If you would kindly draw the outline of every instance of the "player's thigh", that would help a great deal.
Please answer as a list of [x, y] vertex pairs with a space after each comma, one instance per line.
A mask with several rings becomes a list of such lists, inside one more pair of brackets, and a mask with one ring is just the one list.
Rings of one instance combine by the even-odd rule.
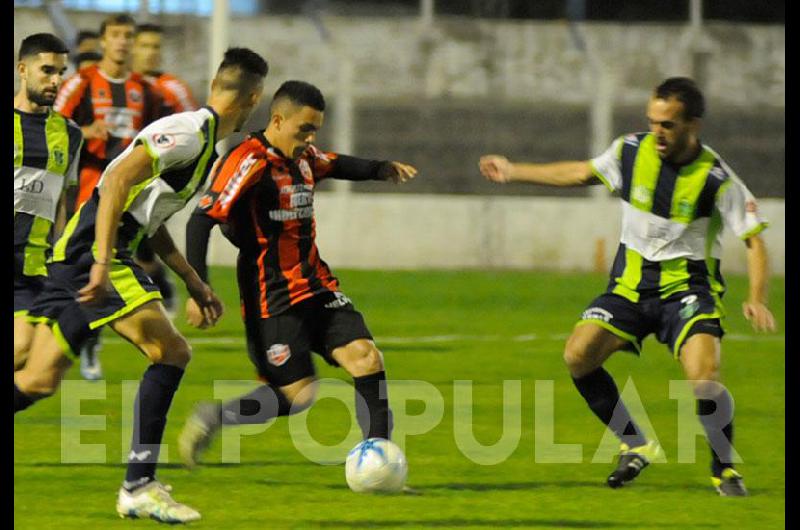
[[136, 346], [154, 363], [166, 364], [184, 368], [189, 362], [191, 355], [191, 349], [188, 343], [173, 324], [159, 300], [153, 300], [138, 307], [127, 314], [111, 322], [110, 325], [115, 332]]
[[315, 377], [315, 371], [311, 357], [311, 338], [306, 322], [307, 315], [303, 308], [294, 307], [285, 312], [263, 319], [256, 315], [245, 315], [245, 326], [247, 338], [248, 354], [261, 380], [278, 387], [287, 386], [306, 378]]
[[22, 392], [31, 395], [50, 395], [54, 393], [72, 363], [71, 359], [67, 356], [63, 345], [49, 325], [43, 323], [36, 326], [27, 361], [24, 367], [14, 374], [15, 383]]
[[564, 359], [573, 377], [580, 377], [593, 371], [599, 367], [614, 353], [627, 347], [631, 341], [619, 337], [600, 325], [590, 322], [582, 322], [580, 326], [576, 326], [566, 342], [564, 353]]

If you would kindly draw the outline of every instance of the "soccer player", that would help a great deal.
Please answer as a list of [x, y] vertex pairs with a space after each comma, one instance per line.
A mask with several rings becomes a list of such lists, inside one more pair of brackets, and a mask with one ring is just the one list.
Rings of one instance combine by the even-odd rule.
[[[101, 47], [103, 51], [102, 59], [96, 64], [79, 71], [65, 81], [56, 100], [55, 109], [79, 124], [85, 139], [79, 171], [79, 185], [74, 207], [75, 211], [90, 198], [102, 172], [111, 160], [123, 151], [143, 127], [160, 117], [161, 99], [156, 90], [138, 74], [131, 71], [129, 63], [136, 24], [133, 18], [125, 14], [116, 14], [103, 19], [99, 34]], [[102, 379], [102, 369], [99, 357], [99, 333], [85, 343], [81, 356], [81, 374], [88, 380]]]
[[117, 511], [122, 517], [151, 517], [170, 524], [200, 519], [198, 511], [174, 501], [155, 475], [167, 413], [191, 355], [190, 346], [167, 317], [157, 288], [132, 259], [139, 242], [146, 236], [167, 265], [185, 282], [189, 295], [196, 300], [207, 324], [214, 324], [222, 312], [221, 302], [175, 247], [163, 223], [186, 204], [205, 181], [216, 156], [215, 143], [241, 128], [261, 97], [268, 64], [259, 55], [245, 48], [228, 49], [212, 83], [208, 104], [195, 112], [167, 116], [142, 129], [131, 144], [108, 166], [92, 196], [69, 221], [62, 236], [55, 245], [44, 290], [33, 303], [31, 314], [42, 319], [37, 326], [27, 365], [14, 376], [14, 413], [24, 410], [35, 401], [53, 394], [76, 354], [92, 331], [106, 324], [138, 348], [152, 363], [144, 373], [135, 401], [133, 436], [125, 480], [118, 494]]
[[[181, 112], [192, 111], [197, 108], [197, 104], [187, 84], [180, 79], [161, 70], [161, 49], [163, 29], [159, 25], [151, 24], [142, 24], [137, 26], [132, 51], [132, 70], [143, 76], [161, 95], [163, 103], [161, 114], [166, 115]], [[175, 288], [167, 274], [165, 267], [155, 255], [151, 247], [145, 242], [140, 245], [135, 258], [145, 271], [154, 281], [158, 286], [164, 298], [164, 305], [168, 312], [174, 311], [175, 301]]]
[[35, 327], [28, 319], [28, 313], [34, 298], [42, 289], [47, 272], [45, 263], [50, 251], [52, 238], [63, 229], [65, 218], [64, 192], [68, 184], [76, 184], [82, 137], [79, 126], [51, 109], [66, 68], [68, 49], [60, 39], [48, 32], [27, 36], [21, 43], [17, 68], [21, 87], [14, 100], [14, 367], [16, 371], [24, 365]]
[[188, 85], [182, 79], [161, 70], [162, 56], [161, 52], [162, 44], [163, 28], [156, 24], [140, 24], [137, 28], [133, 46], [132, 61], [132, 70], [140, 74], [159, 91], [163, 99], [163, 104], [169, 108], [168, 113], [174, 113], [195, 110], [198, 106]]
[[[201, 198], [187, 226], [187, 259], [205, 279], [208, 236], [215, 223], [222, 223], [222, 232], [238, 247], [237, 276], [249, 356], [263, 385], [246, 395], [223, 404], [202, 403], [196, 407], [179, 436], [179, 452], [186, 465], [191, 468], [222, 426], [263, 423], [274, 417], [297, 413], [312, 405], [316, 394], [316, 378], [311, 352], [319, 353], [330, 365], [343, 367], [354, 378], [357, 418], [365, 438], [390, 438], [391, 422], [383, 360], [362, 317], [339, 288], [339, 283], [321, 257], [315, 242], [316, 226], [313, 209], [314, 189], [322, 179], [407, 181], [416, 175], [416, 168], [399, 162], [368, 160], [319, 150], [312, 143], [323, 122], [325, 100], [317, 87], [302, 81], [287, 81], [279, 87], [271, 103], [267, 129], [253, 133], [225, 156], [215, 167], [211, 187]], [[198, 328], [207, 325], [196, 303], [187, 301], [187, 315]]]
[[75, 43], [75, 49], [72, 61], [77, 71], [97, 63], [102, 59], [102, 55], [98, 52], [99, 48], [99, 40], [100, 36], [97, 32], [89, 30], [82, 30], [78, 32]]
[[700, 141], [699, 135], [705, 108], [703, 95], [691, 78], [668, 78], [655, 88], [646, 108], [650, 131], [617, 138], [605, 153], [589, 161], [566, 161], [544, 164], [512, 163], [502, 156], [488, 155], [480, 158], [479, 169], [488, 180], [501, 183], [517, 181], [556, 186], [578, 186], [602, 183], [621, 197], [623, 212], [620, 244], [612, 269], [607, 291], [589, 304], [565, 345], [564, 359], [577, 388], [593, 412], [622, 440], [622, 448], [617, 467], [606, 480], [613, 489], [633, 480], [661, 450], [655, 442], [648, 442], [620, 399], [618, 388], [602, 364], [617, 350], [641, 351], [642, 340], [652, 332], [680, 361], [697, 399], [697, 413], [712, 451], [711, 481], [721, 496], [746, 496], [743, 479], [732, 463], [733, 422], [731, 397], [720, 381], [720, 343], [724, 313], [721, 300], [726, 287], [720, 271], [722, 223], [746, 243], [750, 291], [742, 311], [757, 332], [775, 329], [774, 318], [767, 306], [767, 251], [759, 233], [767, 226], [750, 191], [714, 150]]

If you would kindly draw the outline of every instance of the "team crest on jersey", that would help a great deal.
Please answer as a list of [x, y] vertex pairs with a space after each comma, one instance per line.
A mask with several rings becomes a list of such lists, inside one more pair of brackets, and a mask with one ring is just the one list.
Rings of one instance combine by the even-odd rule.
[[650, 201], [652, 194], [651, 190], [644, 186], [636, 186], [632, 189], [631, 196], [632, 200], [641, 203], [647, 203]]
[[152, 136], [154, 144], [160, 148], [167, 148], [175, 145], [175, 138], [173, 135], [164, 133], [159, 133]]
[[691, 203], [685, 199], [682, 199], [679, 203], [677, 208], [677, 212], [680, 217], [690, 217], [693, 212], [693, 208]]
[[311, 169], [306, 159], [303, 159], [298, 162], [298, 167], [303, 178], [307, 180], [311, 180], [313, 178]]
[[54, 149], [53, 154], [55, 161], [58, 165], [63, 165], [64, 161], [64, 154], [62, 150], [58, 149]]
[[142, 93], [137, 89], [133, 88], [128, 91], [128, 97], [132, 102], [137, 103], [141, 102], [142, 100]]
[[289, 346], [285, 344], [273, 344], [266, 352], [268, 362], [276, 367], [285, 364], [291, 356], [291, 352]]

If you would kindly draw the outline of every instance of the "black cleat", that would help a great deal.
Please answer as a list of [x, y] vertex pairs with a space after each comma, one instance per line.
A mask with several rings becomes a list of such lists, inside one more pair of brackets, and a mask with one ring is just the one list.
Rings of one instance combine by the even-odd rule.
[[734, 469], [729, 467], [724, 469], [719, 477], [711, 477], [712, 484], [713, 484], [720, 496], [724, 496], [739, 497], [748, 496], [748, 492], [744, 484], [742, 476]]
[[608, 476], [607, 481], [608, 486], [612, 488], [620, 488], [626, 483], [631, 481], [637, 477], [645, 467], [649, 465], [651, 460], [658, 455], [660, 448], [654, 440], [646, 444], [631, 449], [623, 443], [616, 469]]

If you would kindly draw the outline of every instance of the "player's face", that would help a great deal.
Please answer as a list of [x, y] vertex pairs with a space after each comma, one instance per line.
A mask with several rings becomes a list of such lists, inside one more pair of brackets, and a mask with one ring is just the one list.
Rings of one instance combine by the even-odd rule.
[[47, 53], [41, 53], [24, 59], [20, 65], [20, 77], [24, 84], [28, 100], [40, 106], [52, 106], [56, 98], [57, 93], [67, 67], [67, 54]]
[[659, 157], [664, 160], [675, 161], [682, 159], [686, 154], [687, 150], [693, 145], [697, 131], [697, 119], [685, 120], [684, 115], [684, 104], [674, 97], [663, 99], [654, 97], [649, 100], [647, 111], [650, 132], [656, 137], [656, 147]]
[[112, 25], [106, 26], [104, 34], [101, 37], [101, 46], [103, 50], [103, 56], [118, 64], [126, 63], [130, 56], [134, 38], [134, 27], [130, 25]]
[[323, 120], [323, 112], [308, 106], [304, 106], [292, 113], [285, 119], [281, 125], [281, 136], [284, 146], [280, 149], [294, 159], [301, 156], [306, 149], [314, 142], [317, 133], [322, 126]]
[[161, 60], [161, 34], [154, 32], [143, 32], [138, 34], [135, 38], [132, 54], [133, 56], [134, 66], [137, 71], [146, 72], [151, 72], [156, 71], [160, 68]]

